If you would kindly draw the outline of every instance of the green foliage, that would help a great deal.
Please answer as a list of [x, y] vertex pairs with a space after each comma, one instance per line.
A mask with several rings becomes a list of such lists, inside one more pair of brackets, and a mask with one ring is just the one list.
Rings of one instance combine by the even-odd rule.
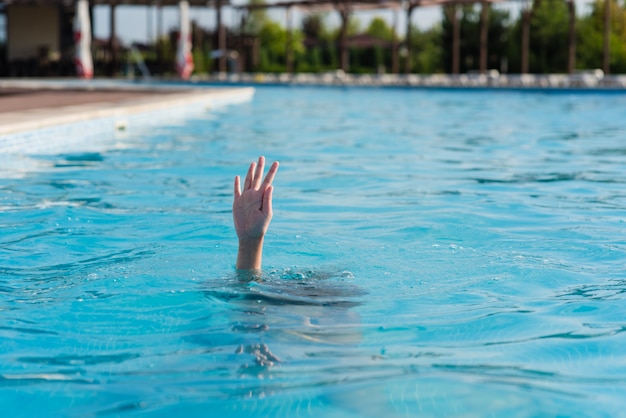
[[[479, 69], [481, 17], [481, 6], [465, 5], [459, 9], [460, 41], [460, 72], [465, 72]], [[490, 7], [488, 13], [488, 53], [487, 68], [501, 69], [501, 62], [506, 59], [508, 51], [508, 43], [510, 31], [509, 26], [509, 12]], [[441, 31], [441, 54], [444, 71], [451, 72], [452, 68], [453, 23], [449, 15], [444, 8]]]
[[[249, 34], [257, 35], [261, 30], [270, 20], [269, 15], [268, 17], [267, 9], [263, 8], [255, 9], [250, 11], [247, 19], [245, 24], [244, 31]], [[261, 5], [265, 4], [265, 0], [249, 0], [248, 4], [253, 5]]]
[[[350, 15], [348, 19], [347, 27], [346, 28], [346, 32], [347, 36], [353, 36], [361, 33], [360, 25], [360, 21], [354, 15]], [[341, 30], [340, 26], [329, 32], [329, 39], [338, 39], [340, 35]]]
[[348, 20], [347, 31], [347, 35], [350, 36], [356, 35], [362, 32], [360, 26], [361, 28], [360, 22], [356, 16], [352, 15], [351, 15]]
[[440, 44], [442, 30], [441, 26], [438, 25], [424, 31], [420, 31], [416, 26], [411, 29], [411, 43], [412, 47], [410, 71], [425, 74], [443, 72], [443, 56]]
[[[577, 67], [582, 69], [601, 68], [603, 60], [604, 40], [604, 18], [605, 2], [601, 0], [596, 0], [592, 6], [592, 10], [589, 15], [579, 20], [577, 28]], [[618, 73], [626, 73], [626, 8], [618, 5], [614, 0], [610, 2], [611, 11], [609, 45], [610, 55], [609, 68], [611, 72]]]
[[560, 0], [543, 0], [536, 8], [530, 24], [530, 38], [529, 71], [532, 73], [559, 73], [566, 72], [567, 68], [568, 41], [569, 25], [569, 14], [567, 6], [565, 2]]
[[320, 13], [312, 13], [304, 17], [302, 21], [302, 31], [305, 37], [310, 39], [317, 40], [322, 39], [324, 35], [327, 30], [324, 21], [325, 15]]
[[[265, 72], [280, 72], [285, 71], [287, 52], [288, 31], [282, 27], [279, 23], [269, 20], [260, 27], [258, 34], [259, 41], [261, 45], [259, 70]], [[298, 31], [292, 31], [290, 45], [294, 60], [297, 62], [300, 57], [304, 54], [303, 37], [302, 32]]]
[[209, 55], [208, 51], [203, 50], [200, 46], [192, 50], [192, 54], [194, 66], [194, 74], [205, 74], [211, 71], [212, 65], [212, 60]]
[[[535, 0], [535, 7], [530, 24], [529, 71], [537, 73], [558, 73], [567, 71], [569, 32], [569, 10], [564, 0]], [[291, 47], [293, 53], [295, 70], [315, 72], [339, 68], [338, 43], [340, 28], [336, 27], [329, 29], [326, 23], [327, 14], [313, 13], [304, 16], [301, 31], [293, 31]], [[452, 22], [444, 10], [441, 24], [424, 31], [412, 26], [410, 43], [411, 48], [409, 68], [411, 72], [424, 73], [449, 72], [452, 66]], [[521, 15], [511, 19], [508, 11], [493, 6], [488, 9], [488, 68], [513, 73], [520, 72], [521, 50]], [[271, 21], [264, 9], [259, 9], [252, 12], [246, 27], [248, 33], [257, 35], [261, 46], [258, 71], [285, 71], [287, 32], [279, 23]], [[602, 67], [604, 14], [604, 0], [595, 0], [590, 13], [577, 19], [577, 68], [597, 68]], [[460, 40], [460, 72], [479, 70], [480, 50], [481, 5], [466, 5], [459, 8]], [[611, 0], [610, 72], [626, 72], [626, 12], [623, 0]], [[378, 46], [363, 48], [350, 48], [350, 67], [352, 72], [375, 72], [382, 67], [391, 69], [392, 53], [390, 47]], [[387, 21], [380, 17], [373, 18], [362, 31], [357, 15], [352, 14], [348, 20], [347, 36], [365, 34], [391, 44], [394, 39], [394, 31]], [[404, 69], [405, 58], [401, 58], [400, 68]], [[262, 3], [266, 0], [249, 0], [253, 3]]]
[[384, 19], [380, 17], [375, 17], [370, 23], [365, 33], [375, 38], [392, 42], [391, 41], [394, 39], [394, 31], [392, 27], [388, 25]]
[[304, 17], [302, 24], [302, 35], [307, 43], [302, 54], [298, 56], [296, 63], [296, 70], [302, 72], [316, 72], [336, 69], [338, 67], [337, 44], [338, 30], [328, 28], [325, 21], [327, 15], [322, 13], [314, 13]]

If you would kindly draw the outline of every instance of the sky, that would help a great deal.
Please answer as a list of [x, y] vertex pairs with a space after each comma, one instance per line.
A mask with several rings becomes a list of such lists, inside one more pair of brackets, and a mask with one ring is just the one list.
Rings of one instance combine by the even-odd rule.
[[[144, 43], [153, 41], [157, 36], [158, 26], [157, 7], [131, 6], [120, 5], [116, 9], [116, 33], [125, 45], [134, 42]], [[441, 8], [436, 6], [417, 8], [413, 13], [412, 22], [422, 29], [428, 28], [441, 21]], [[94, 6], [94, 33], [97, 38], [108, 38], [110, 31], [109, 24], [110, 10], [109, 6]], [[191, 19], [195, 21], [202, 27], [209, 29], [214, 29], [216, 19], [214, 11], [208, 8], [191, 8], [190, 13]], [[161, 32], [164, 34], [179, 26], [178, 7], [163, 7]], [[365, 28], [371, 19], [376, 16], [380, 16], [386, 19], [389, 23], [393, 22], [393, 11], [380, 10], [354, 13], [361, 23], [361, 27]], [[226, 25], [238, 27], [240, 12], [226, 6], [223, 12], [223, 18]], [[494, 7], [510, 10], [512, 16], [517, 16], [521, 2], [514, 2], [505, 2], [495, 5]], [[286, 27], [285, 9], [270, 10], [270, 17]], [[326, 21], [329, 26], [336, 27], [340, 24], [337, 12], [328, 12]], [[588, 13], [588, 6], [592, 0], [576, 0], [578, 14]], [[398, 32], [402, 35], [406, 26], [405, 12], [398, 12]], [[299, 27], [303, 12], [294, 9], [292, 22], [294, 27]], [[247, 0], [232, 0], [233, 5], [247, 3]]]

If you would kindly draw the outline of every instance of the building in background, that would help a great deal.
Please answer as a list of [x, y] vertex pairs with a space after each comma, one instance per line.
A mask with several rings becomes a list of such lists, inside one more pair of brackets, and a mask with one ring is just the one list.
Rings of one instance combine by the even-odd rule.
[[[79, 0], [0, 0], [0, 77], [14, 77], [77, 76], [76, 61], [77, 46], [74, 29]], [[110, 7], [111, 11], [109, 21], [110, 37], [106, 39], [96, 39], [93, 35], [93, 24], [90, 25], [92, 43], [90, 49], [94, 63], [94, 75], [113, 76], [129, 72], [137, 59], [144, 59], [142, 54], [137, 54], [138, 49], [145, 51], [145, 46], [123, 45], [116, 34], [116, 9], [118, 5], [143, 7], [156, 6], [159, 14], [166, 7], [179, 9], [181, 0], [124, 0], [122, 4], [119, 0], [89, 0], [89, 20], [93, 22], [93, 6]], [[158, 45], [160, 41], [169, 40], [170, 34], [160, 34], [161, 38], [154, 46], [152, 65], [159, 74], [176, 73], [175, 56], [175, 44], [172, 50]], [[218, 8], [221, 12], [221, 7], [230, 3], [226, 0], [217, 0], [217, 3], [210, 3], [205, 0], [186, 0], [185, 3], [197, 8]], [[211, 44], [219, 45], [221, 40], [217, 39]], [[224, 30], [215, 33], [226, 34]]]
[[27, 76], [32, 75], [41, 76], [74, 74], [73, 59], [74, 46], [73, 23], [75, 11], [75, 6], [74, 2], [68, 4], [60, 1], [45, 1], [39, 2], [14, 0], [1, 2], [4, 27], [3, 57], [0, 61], [0, 74], [4, 76]]

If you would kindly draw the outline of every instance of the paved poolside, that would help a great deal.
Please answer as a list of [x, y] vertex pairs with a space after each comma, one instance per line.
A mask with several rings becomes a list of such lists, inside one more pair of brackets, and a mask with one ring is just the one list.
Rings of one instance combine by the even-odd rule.
[[254, 90], [250, 88], [192, 88], [183, 86], [177, 87], [139, 86], [121, 83], [91, 83], [2, 80], [0, 84], [0, 137], [8, 135], [87, 120], [111, 117], [122, 117], [138, 113], [196, 104], [206, 108], [216, 101], [226, 100], [230, 97], [251, 96]]

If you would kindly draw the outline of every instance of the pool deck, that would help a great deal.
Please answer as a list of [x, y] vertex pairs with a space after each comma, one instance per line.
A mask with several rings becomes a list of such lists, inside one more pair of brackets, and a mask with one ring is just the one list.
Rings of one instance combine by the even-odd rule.
[[185, 86], [157, 86], [135, 85], [131, 83], [103, 82], [97, 83], [69, 81], [63, 82], [54, 82], [31, 80], [1, 80], [0, 85], [0, 137], [25, 132], [66, 124], [95, 119], [111, 117], [124, 117], [139, 113], [197, 104], [198, 106], [209, 107], [217, 101], [240, 97], [252, 97], [253, 88], [196, 88]]

